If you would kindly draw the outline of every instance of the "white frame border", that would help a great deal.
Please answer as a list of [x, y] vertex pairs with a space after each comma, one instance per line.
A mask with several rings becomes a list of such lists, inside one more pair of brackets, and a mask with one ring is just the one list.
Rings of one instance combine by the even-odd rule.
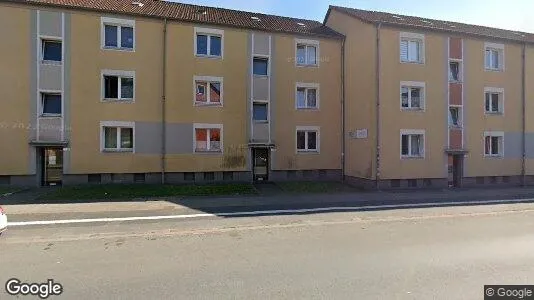
[[[423, 34], [408, 32], [400, 32], [399, 37], [399, 59], [400, 63], [405, 64], [425, 64], [426, 60], [425, 38], [425, 35]], [[408, 60], [407, 61], [403, 61], [401, 57], [400, 48], [400, 47], [402, 40], [415, 41], [419, 41], [421, 44], [421, 60], [417, 62], [413, 62]]]
[[[419, 111], [424, 112], [426, 109], [426, 82], [410, 81], [402, 81], [400, 82], [399, 93], [399, 100], [400, 110], [403, 111]], [[410, 107], [406, 108], [402, 107], [402, 88], [404, 87], [409, 88], [413, 87], [417, 88], [421, 88], [423, 90], [422, 97], [422, 104], [420, 108], [412, 108]]]
[[[401, 160], [412, 159], [425, 159], [426, 155], [426, 131], [423, 129], [401, 129], [400, 132], [399, 139], [400, 137], [399, 144], [399, 151]], [[402, 154], [402, 136], [405, 135], [422, 135], [423, 137], [423, 148], [422, 155], [419, 156], [405, 155]]]
[[[135, 153], [136, 142], [135, 127], [135, 122], [125, 121], [100, 121], [100, 152], [105, 153]], [[105, 134], [104, 127], [130, 128], [132, 128], [133, 144], [131, 149], [121, 148], [113, 149], [109, 148], [105, 148]], [[120, 142], [120, 130], [117, 130], [117, 143], [119, 146]]]
[[[320, 126], [296, 126], [294, 138], [295, 138], [295, 149], [297, 154], [319, 154], [320, 152]], [[316, 132], [316, 141], [317, 149], [313, 150], [308, 149], [300, 150], [298, 148], [298, 140], [297, 135], [298, 131], [302, 131], [309, 132], [311, 131]], [[307, 149], [308, 147], [307, 133], [306, 135], [306, 138], [305, 145]]]
[[[218, 29], [199, 27], [194, 27], [193, 41], [194, 55], [196, 57], [203, 58], [220, 59], [224, 59], [224, 30]], [[210, 46], [211, 40], [209, 36], [219, 36], [221, 39], [221, 55], [217, 56], [209, 54], [210, 52]], [[197, 54], [197, 34], [203, 34], [208, 36], [207, 42], [207, 54]]]
[[[136, 71], [114, 70], [105, 69], [101, 71], [101, 102], [110, 103], [134, 103], [136, 98]], [[105, 83], [104, 76], [115, 76], [119, 77], [118, 94], [119, 98], [116, 99], [112, 98], [105, 98]], [[122, 94], [121, 87], [122, 83], [121, 78], [133, 78], [133, 98], [121, 98]]]
[[[298, 110], [304, 110], [302, 111], [311, 110], [319, 110], [320, 108], [320, 84], [318, 83], [311, 83], [297, 82], [295, 85], [295, 109]], [[305, 88], [306, 90], [311, 89], [316, 89], [316, 107], [299, 107], [298, 104], [298, 88]], [[306, 101], [307, 103], [307, 99], [306, 97]], [[307, 93], [306, 96], [307, 98]]]
[[[483, 99], [484, 97], [483, 105], [484, 103], [483, 109], [485, 117], [486, 116], [504, 116], [505, 110], [505, 93], [504, 88], [490, 87], [484, 87], [484, 94]], [[496, 93], [500, 94], [501, 100], [500, 98], [499, 107], [500, 111], [496, 112], [487, 112], [485, 107], [486, 105], [486, 93]]]
[[[504, 131], [484, 131], [483, 135], [483, 139], [482, 143], [483, 145], [482, 149], [484, 158], [504, 158], [504, 144], [505, 146], [504, 139]], [[492, 137], [501, 137], [501, 150], [499, 154], [498, 155], [486, 154], [485, 151], [485, 140], [487, 136]]]
[[[320, 66], [320, 41], [318, 40], [302, 39], [295, 38], [294, 43], [295, 54], [294, 58], [295, 62], [295, 66], [300, 67], [314, 67], [316, 68]], [[315, 46], [316, 50], [316, 64], [308, 64], [307, 62], [303, 64], [299, 64], [298, 62], [297, 55], [297, 46], [299, 45], [311, 46]], [[307, 60], [307, 48], [306, 50], [306, 62]]]
[[[193, 154], [223, 154], [224, 152], [224, 133], [223, 124], [219, 124], [199, 123], [194, 123], [193, 126]], [[220, 151], [209, 151], [211, 150], [203, 151], [196, 151], [196, 129], [219, 129], [220, 131]]]
[[[104, 50], [120, 51], [129, 52], [135, 52], [137, 39], [136, 32], [135, 23], [136, 23], [134, 19], [125, 19], [106, 17], [101, 17], [101, 49]], [[121, 32], [120, 27], [132, 27], [133, 31], [133, 49], [127, 48], [121, 48]], [[105, 25], [117, 26], [117, 47], [113, 47], [105, 46]]]
[[[223, 77], [207, 76], [193, 76], [193, 105], [200, 107], [223, 107], [224, 95], [224, 82]], [[196, 101], [197, 85], [197, 81], [207, 82], [208, 84], [212, 82], [219, 83], [220, 85], [220, 102], [218, 103], [214, 102], [214, 103], [206, 101], [206, 103], [198, 102]], [[207, 94], [206, 99], [209, 100], [209, 85], [206, 91]]]

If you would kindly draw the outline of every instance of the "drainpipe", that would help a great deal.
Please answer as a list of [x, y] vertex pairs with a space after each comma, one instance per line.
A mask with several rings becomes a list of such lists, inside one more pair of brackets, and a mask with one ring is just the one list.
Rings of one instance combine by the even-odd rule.
[[161, 180], [162, 184], [165, 184], [165, 177], [166, 143], [166, 81], [167, 43], [167, 18], [164, 18], [163, 38], [162, 71], [162, 89], [161, 112]]
[[380, 35], [381, 23], [378, 23], [376, 29], [377, 32], [376, 37], [376, 48], [377, 46], [376, 55], [376, 92], [377, 96], [376, 103], [376, 156], [375, 167], [376, 189], [379, 190], [380, 188], [380, 126], [380, 112], [381, 90], [381, 78], [380, 74], [381, 68], [381, 50]]
[[342, 182], [345, 183], [345, 147], [346, 143], [345, 138], [346, 138], [345, 117], [345, 60], [345, 43], [346, 37], [343, 37], [341, 45], [341, 117], [342, 137], [341, 142], [342, 140], [341, 149], [341, 162]]
[[522, 180], [522, 184], [523, 188], [526, 184], [525, 182], [526, 178], [526, 115], [525, 117], [526, 111], [526, 90], [525, 92], [526, 84], [526, 80], [525, 76], [526, 76], [525, 70], [526, 66], [526, 43], [524, 43], [522, 49], [522, 84], [521, 88], [522, 106], [522, 168], [521, 172]]

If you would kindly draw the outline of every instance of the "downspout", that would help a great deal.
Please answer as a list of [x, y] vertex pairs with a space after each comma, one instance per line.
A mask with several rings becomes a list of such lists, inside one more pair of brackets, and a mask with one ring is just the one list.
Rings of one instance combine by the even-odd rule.
[[524, 42], [522, 49], [522, 84], [521, 88], [522, 108], [522, 164], [521, 175], [522, 177], [521, 182], [523, 187], [527, 184], [525, 183], [526, 177], [526, 114], [526, 85], [526, 77], [525, 79], [526, 73], [526, 45]]
[[162, 89], [161, 112], [161, 183], [165, 185], [165, 181], [166, 163], [165, 164], [166, 156], [166, 79], [167, 47], [167, 18], [164, 18], [163, 39], [163, 43], [162, 64], [163, 62], [162, 71]]
[[345, 147], [346, 143], [345, 139], [346, 139], [345, 116], [345, 59], [345, 42], [346, 38], [344, 35], [341, 45], [341, 119], [342, 135], [341, 142], [342, 140], [341, 159], [341, 168], [342, 182], [345, 183]]
[[378, 23], [376, 28], [377, 32], [376, 37], [376, 48], [377, 46], [376, 55], [376, 92], [377, 96], [376, 103], [376, 149], [375, 147], [376, 155], [375, 167], [376, 189], [379, 190], [380, 188], [380, 137], [380, 112], [381, 90], [381, 78], [380, 74], [381, 68], [381, 50], [380, 35], [381, 23]]

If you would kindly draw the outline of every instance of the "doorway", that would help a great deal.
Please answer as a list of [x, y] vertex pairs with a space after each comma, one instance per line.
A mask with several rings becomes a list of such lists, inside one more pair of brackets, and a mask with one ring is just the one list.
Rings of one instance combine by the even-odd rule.
[[453, 187], [458, 188], [462, 186], [463, 170], [463, 161], [464, 155], [462, 154], [457, 154], [453, 155], [452, 169]]
[[45, 147], [41, 149], [40, 155], [41, 157], [40, 161], [42, 162], [41, 167], [41, 185], [46, 186], [50, 186], [61, 185], [62, 181], [63, 169], [63, 149], [55, 147]]
[[253, 177], [255, 182], [263, 182], [269, 180], [269, 156], [270, 148], [252, 148], [253, 164]]

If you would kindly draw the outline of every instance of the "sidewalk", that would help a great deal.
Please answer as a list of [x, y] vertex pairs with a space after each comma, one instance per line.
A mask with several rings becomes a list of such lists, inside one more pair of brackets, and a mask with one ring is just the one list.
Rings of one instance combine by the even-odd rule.
[[391, 205], [419, 205], [426, 206], [433, 202], [435, 206], [446, 205], [466, 205], [486, 201], [521, 199], [521, 202], [534, 202], [534, 187], [530, 188], [505, 188], [445, 190], [417, 191], [392, 191], [382, 192], [378, 191], [351, 193], [329, 194], [304, 194], [294, 195], [290, 194], [250, 196], [216, 197], [167, 197], [114, 202], [109, 201], [92, 203], [52, 204], [34, 204], [2, 205], [6, 211], [10, 221], [47, 220], [86, 218], [130, 217], [152, 215], [164, 215], [206, 213], [246, 212], [262, 210], [279, 210], [336, 207], [348, 208]]

